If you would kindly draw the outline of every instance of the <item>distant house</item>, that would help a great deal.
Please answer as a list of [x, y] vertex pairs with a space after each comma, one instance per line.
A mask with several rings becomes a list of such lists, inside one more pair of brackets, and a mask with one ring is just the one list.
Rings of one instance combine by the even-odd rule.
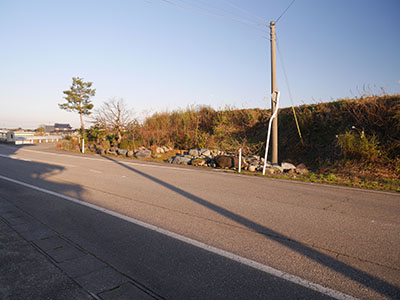
[[55, 133], [59, 134], [72, 133], [74, 132], [70, 124], [66, 124], [56, 123], [53, 125], [45, 125], [43, 126], [45, 130], [46, 133]]
[[57, 132], [65, 133], [68, 132], [72, 132], [72, 126], [71, 128], [70, 124], [63, 124], [55, 123], [54, 126], [54, 131]]

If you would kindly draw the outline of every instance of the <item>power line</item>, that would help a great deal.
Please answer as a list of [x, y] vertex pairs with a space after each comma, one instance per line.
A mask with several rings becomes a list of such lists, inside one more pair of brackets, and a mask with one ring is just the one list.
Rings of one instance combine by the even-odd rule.
[[289, 5], [277, 19], [275, 22], [275, 24], [278, 23], [278, 22], [282, 17], [288, 10], [293, 4], [296, 0], [293, 0]]
[[262, 21], [263, 23], [265, 20], [265, 19], [257, 15], [252, 13], [245, 9], [234, 4], [229, 1], [225, 0], [219, 0], [222, 2], [227, 4], [232, 7], [237, 9], [245, 13]]
[[[258, 28], [253, 26], [259, 26], [260, 24], [252, 21], [244, 20], [236, 18], [233, 18], [229, 16], [222, 14], [215, 13], [209, 10], [202, 8], [198, 8], [194, 6], [187, 3], [184, 3], [189, 6], [189, 7], [175, 3], [175, 2], [168, 0], [161, 0], [161, 1], [173, 6], [174, 6], [180, 9], [189, 11], [204, 15], [225, 19], [239, 23], [251, 27], [251, 28], [265, 33], [268, 31]], [[178, 0], [183, 2], [185, 2], [182, 0]]]
[[[231, 10], [224, 8], [221, 7], [217, 5], [211, 4], [210, 2], [203, 0], [188, 0], [195, 3], [202, 9], [210, 11], [207, 9], [198, 4], [200, 2], [204, 4], [207, 8], [210, 7], [212, 7], [216, 9], [224, 14], [225, 13], [229, 14], [235, 17], [239, 17], [243, 20], [248, 22], [253, 23], [260, 26], [265, 26], [265, 24], [263, 23], [258, 23], [252, 19], [242, 14], [236, 13]], [[185, 0], [179, 0], [177, 1], [185, 2]], [[224, 2], [226, 1], [220, 0]]]

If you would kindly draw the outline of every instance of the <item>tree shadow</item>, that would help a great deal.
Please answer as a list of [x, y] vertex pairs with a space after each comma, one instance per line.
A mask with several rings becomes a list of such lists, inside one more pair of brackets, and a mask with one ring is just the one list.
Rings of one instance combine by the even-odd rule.
[[232, 220], [263, 236], [284, 246], [315, 262], [328, 268], [384, 296], [389, 297], [394, 299], [399, 297], [400, 293], [400, 288], [392, 284], [356, 268], [327, 255], [298, 241], [237, 214], [177, 187], [134, 168], [126, 165], [121, 162], [101, 154], [102, 157], [115, 163], [168, 189], [219, 214]]
[[[66, 193], [73, 197], [80, 199], [83, 191], [82, 187], [80, 185], [72, 184], [68, 184], [51, 181], [48, 180], [49, 177], [63, 172], [66, 167], [54, 164], [43, 163], [20, 159], [13, 157], [13, 155], [17, 153], [19, 149], [33, 147], [35, 145], [8, 145], [0, 144], [0, 165], [1, 163], [0, 175], [10, 179], [20, 181], [24, 183], [33, 185], [42, 188], [49, 188], [53, 191], [60, 193]], [[6, 162], [7, 159], [13, 160], [12, 164]], [[4, 179], [0, 178], [0, 187], [1, 189], [1, 184]]]

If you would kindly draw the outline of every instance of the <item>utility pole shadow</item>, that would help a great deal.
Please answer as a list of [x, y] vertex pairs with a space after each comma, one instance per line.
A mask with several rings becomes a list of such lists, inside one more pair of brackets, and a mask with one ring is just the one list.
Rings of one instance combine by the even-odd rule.
[[394, 285], [347, 264], [327, 255], [300, 242], [246, 218], [190, 193], [184, 190], [127, 165], [119, 161], [103, 155], [102, 157], [111, 161], [170, 190], [217, 213], [234, 221], [246, 227], [251, 230], [260, 234], [271, 240], [276, 242], [302, 255], [307, 258], [336, 272], [384, 296], [394, 299], [398, 299], [400, 292], [400, 288]]

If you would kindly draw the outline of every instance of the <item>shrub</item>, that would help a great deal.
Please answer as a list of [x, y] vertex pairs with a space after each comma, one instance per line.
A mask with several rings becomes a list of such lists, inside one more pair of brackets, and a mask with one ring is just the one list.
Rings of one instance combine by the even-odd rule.
[[134, 150], [135, 146], [133, 140], [124, 140], [119, 144], [119, 148], [121, 149], [130, 150]]
[[381, 154], [379, 147], [379, 143], [375, 135], [368, 137], [365, 135], [364, 131], [360, 134], [355, 132], [347, 131], [344, 134], [338, 135], [337, 143], [341, 149], [343, 154], [346, 158], [361, 159], [366, 159], [372, 162], [377, 161]]

